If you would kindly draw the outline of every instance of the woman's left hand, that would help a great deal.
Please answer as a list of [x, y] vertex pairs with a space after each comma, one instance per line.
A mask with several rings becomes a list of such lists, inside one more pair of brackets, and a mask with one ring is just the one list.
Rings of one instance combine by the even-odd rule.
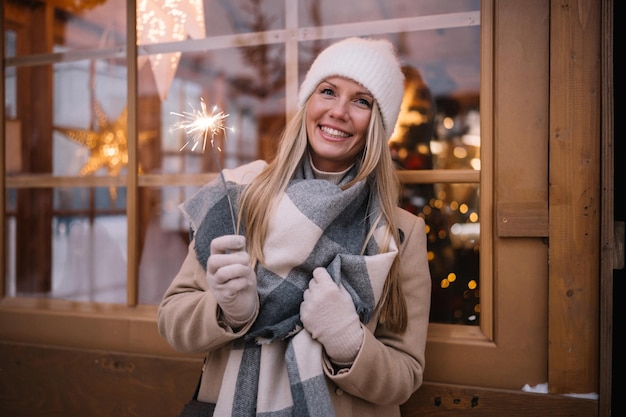
[[363, 338], [363, 331], [352, 298], [344, 287], [336, 284], [325, 268], [315, 268], [308, 289], [303, 293], [304, 298], [300, 308], [300, 316], [305, 329], [309, 331], [314, 339], [318, 340], [324, 347], [326, 352], [333, 362], [339, 365], [348, 365], [352, 363], [358, 354]]

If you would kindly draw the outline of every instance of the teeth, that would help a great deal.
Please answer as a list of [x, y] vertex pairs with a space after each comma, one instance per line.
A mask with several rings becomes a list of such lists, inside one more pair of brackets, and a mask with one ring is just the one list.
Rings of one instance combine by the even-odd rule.
[[344, 138], [350, 136], [350, 135], [346, 133], [336, 129], [328, 128], [330, 127], [321, 126], [321, 130], [325, 133], [332, 136]]

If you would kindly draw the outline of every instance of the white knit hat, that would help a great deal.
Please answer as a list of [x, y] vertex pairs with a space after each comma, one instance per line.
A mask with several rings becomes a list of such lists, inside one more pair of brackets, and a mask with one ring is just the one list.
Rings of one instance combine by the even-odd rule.
[[299, 108], [303, 107], [308, 98], [324, 79], [334, 76], [342, 76], [356, 81], [365, 87], [371, 92], [378, 104], [382, 115], [386, 136], [390, 137], [394, 130], [399, 112], [404, 90], [404, 77], [393, 46], [389, 41], [382, 39], [368, 39], [352, 37], [334, 43], [321, 52], [311, 66], [300, 88], [298, 102]]

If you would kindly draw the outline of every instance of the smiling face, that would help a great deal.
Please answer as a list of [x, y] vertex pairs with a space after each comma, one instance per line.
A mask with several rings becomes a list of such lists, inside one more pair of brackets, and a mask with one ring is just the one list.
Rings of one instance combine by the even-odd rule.
[[309, 146], [314, 166], [321, 171], [332, 172], [340, 172], [351, 166], [364, 147], [374, 99], [370, 92], [364, 87], [352, 80], [341, 77], [330, 77], [321, 82], [312, 93], [307, 106], [306, 117], [306, 126]]

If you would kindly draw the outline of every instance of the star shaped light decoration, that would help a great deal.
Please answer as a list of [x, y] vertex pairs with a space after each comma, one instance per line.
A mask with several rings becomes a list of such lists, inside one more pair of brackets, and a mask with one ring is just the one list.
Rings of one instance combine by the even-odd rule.
[[[138, 45], [183, 41], [188, 36], [197, 39], [206, 37], [204, 15], [203, 0], [137, 0], [137, 41]], [[151, 54], [147, 57], [141, 55], [137, 61], [140, 70], [148, 60], [151, 66], [159, 95], [162, 101], [166, 98], [181, 57], [181, 52]]]
[[[73, 141], [88, 148], [90, 153], [88, 159], [79, 172], [81, 176], [92, 175], [104, 168], [110, 176], [118, 176], [123, 168], [128, 165], [127, 130], [127, 108], [123, 109], [119, 117], [113, 122], [109, 121], [107, 116], [98, 102], [94, 101], [93, 109], [98, 127], [97, 131], [62, 127], [53, 128]], [[154, 132], [140, 132], [138, 138], [138, 146], [153, 138], [157, 134]], [[115, 187], [111, 186], [109, 190], [112, 200], [117, 199], [117, 192]], [[142, 171], [140, 166], [138, 171]]]

